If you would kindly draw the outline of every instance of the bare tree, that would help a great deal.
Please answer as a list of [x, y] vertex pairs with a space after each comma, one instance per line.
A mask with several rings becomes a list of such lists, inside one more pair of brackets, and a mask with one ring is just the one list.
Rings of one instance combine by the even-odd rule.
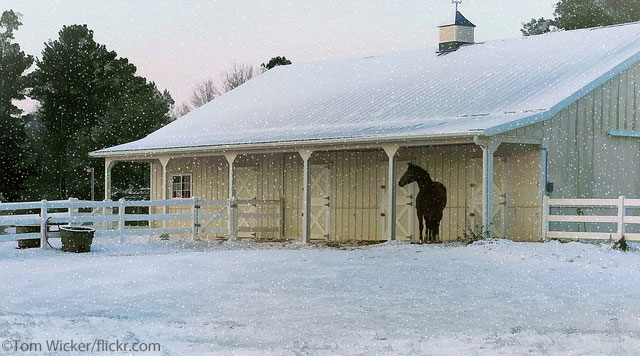
[[171, 113], [172, 118], [175, 119], [180, 118], [180, 117], [185, 115], [191, 111], [193, 109], [186, 103], [182, 103], [181, 105], [177, 105], [172, 108]]
[[199, 83], [194, 86], [190, 101], [192, 106], [196, 108], [200, 107], [215, 99], [221, 94], [216, 85], [211, 77], [210, 77]]
[[231, 69], [221, 74], [221, 78], [224, 92], [230, 91], [251, 79], [256, 75], [256, 70], [252, 65], [240, 63], [235, 63]]
[[214, 80], [210, 77], [195, 85], [193, 88], [189, 102], [174, 106], [172, 110], [172, 117], [177, 118], [187, 114], [191, 111], [200, 107], [215, 99], [224, 93], [229, 91], [239, 86], [245, 82], [251, 79], [259, 73], [252, 65], [241, 63], [236, 63], [229, 69], [220, 73], [221, 90]]

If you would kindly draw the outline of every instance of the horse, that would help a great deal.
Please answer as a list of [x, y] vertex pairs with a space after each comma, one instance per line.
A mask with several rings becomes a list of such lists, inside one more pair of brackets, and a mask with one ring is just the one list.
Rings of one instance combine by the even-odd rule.
[[447, 201], [446, 192], [446, 188], [442, 183], [433, 181], [428, 172], [419, 166], [408, 162], [408, 169], [399, 181], [399, 186], [402, 187], [413, 182], [417, 182], [419, 187], [419, 192], [416, 199], [416, 210], [419, 223], [419, 243], [423, 243], [423, 229], [426, 225], [426, 238], [428, 242], [436, 242], [439, 237], [439, 227]]

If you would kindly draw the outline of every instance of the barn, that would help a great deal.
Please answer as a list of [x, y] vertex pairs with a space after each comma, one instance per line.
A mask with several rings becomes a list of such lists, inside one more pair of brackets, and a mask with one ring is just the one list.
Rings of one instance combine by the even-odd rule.
[[[105, 158], [107, 199], [111, 199], [110, 172], [115, 163], [126, 161], [148, 162], [151, 169], [151, 199], [198, 197], [205, 199], [242, 199], [256, 202], [237, 208], [248, 214], [238, 224], [245, 227], [232, 235], [272, 238], [277, 228], [286, 239], [383, 241], [397, 239], [416, 239], [419, 230], [414, 210], [417, 184], [399, 187], [397, 182], [410, 162], [420, 165], [447, 188], [447, 203], [440, 228], [441, 240], [453, 240], [471, 230], [519, 241], [540, 240], [542, 198], [546, 195], [558, 198], [607, 198], [640, 197], [640, 23], [546, 34], [524, 38], [474, 43], [474, 25], [458, 13], [453, 24], [440, 27], [440, 46], [373, 57], [288, 65], [274, 68], [140, 140], [92, 152], [91, 156]], [[276, 207], [282, 214], [268, 215]]]

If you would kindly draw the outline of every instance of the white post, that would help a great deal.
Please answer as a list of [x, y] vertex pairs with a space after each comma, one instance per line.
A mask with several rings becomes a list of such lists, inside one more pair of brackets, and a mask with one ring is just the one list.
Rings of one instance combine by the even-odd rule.
[[299, 153], [303, 161], [303, 190], [302, 213], [302, 237], [303, 243], [309, 243], [311, 238], [310, 234], [311, 234], [310, 228], [311, 220], [311, 174], [309, 164], [309, 159], [314, 152], [311, 150], [300, 150]]
[[111, 200], [112, 188], [112, 181], [111, 172], [115, 162], [114, 160], [109, 158], [105, 158], [105, 200]]
[[122, 197], [119, 201], [119, 217], [118, 221], [119, 225], [118, 231], [119, 229], [119, 242], [120, 244], [124, 243], [125, 233], [125, 201]]
[[192, 240], [196, 240], [197, 238], [200, 225], [199, 219], [200, 203], [199, 198], [194, 196], [192, 199], [193, 200], [192, 211], [193, 218], [192, 231]]
[[483, 216], [483, 231], [486, 237], [492, 238], [492, 228], [493, 206], [493, 154], [489, 149], [483, 148], [483, 198], [482, 202]]
[[388, 186], [387, 195], [388, 193], [387, 200], [387, 240], [392, 241], [396, 239], [396, 209], [397, 205], [396, 168], [397, 161], [395, 157], [400, 145], [386, 145], [381, 148], [383, 148], [388, 157], [388, 169], [387, 188]]
[[547, 195], [543, 196], [542, 212], [541, 235], [541, 239], [543, 242], [546, 238], [549, 231], [549, 224], [548, 217], [550, 214], [549, 198]]
[[47, 243], [47, 237], [46, 239], [47, 229], [48, 212], [47, 209], [47, 201], [42, 199], [41, 204], [41, 242], [41, 248], [46, 249], [50, 248], [49, 247]]
[[283, 208], [284, 200], [282, 197], [279, 204], [278, 205], [278, 227], [279, 233], [278, 238], [281, 240], [285, 239], [284, 238], [284, 225], [283, 221], [284, 217], [284, 213]]
[[625, 196], [621, 196], [619, 197], [618, 208], [618, 238], [621, 239], [624, 237], [625, 233], [625, 229], [624, 218], [626, 214], [625, 200]]
[[494, 169], [494, 153], [502, 142], [492, 140], [482, 141], [476, 136], [474, 138], [474, 142], [481, 147], [483, 154], [483, 191], [482, 208], [483, 216], [482, 220], [483, 224], [483, 235], [488, 238], [492, 238], [493, 222], [493, 191]]
[[548, 224], [545, 217], [549, 215], [548, 206], [547, 177], [548, 173], [547, 169], [548, 165], [548, 159], [547, 140], [543, 138], [541, 146], [541, 175], [540, 179], [541, 185], [540, 195], [542, 199], [542, 207], [540, 226], [540, 240], [542, 241], [546, 239], [546, 234], [548, 231]]
[[235, 167], [234, 162], [238, 155], [234, 153], [227, 153], [224, 155], [228, 163], [228, 175], [229, 173], [228, 181], [229, 203], [228, 213], [229, 217], [228, 225], [229, 229], [229, 235], [231, 240], [237, 239], [237, 214], [236, 191], [236, 184]]
[[[72, 204], [75, 202], [80, 201], [76, 198], [69, 198], [68, 200], [70, 204], [68, 209], [69, 217], [72, 217], [70, 218], [80, 214], [76, 213], [80, 210], [77, 208], [72, 207]], [[72, 224], [71, 220], [70, 223], [71, 224]]]
[[[162, 200], [169, 200], [169, 191], [168, 187], [169, 181], [168, 175], [170, 174], [168, 167], [169, 162], [171, 158], [169, 157], [160, 157], [159, 160], [162, 166]], [[163, 206], [163, 214], [168, 214], [169, 210], [168, 205]], [[167, 227], [167, 220], [162, 220], [162, 227], [165, 228]]]

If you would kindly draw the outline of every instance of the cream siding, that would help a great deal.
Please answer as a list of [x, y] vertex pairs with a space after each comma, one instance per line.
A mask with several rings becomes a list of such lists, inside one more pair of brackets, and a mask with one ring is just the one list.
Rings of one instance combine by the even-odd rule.
[[[315, 152], [311, 159], [311, 164], [326, 164], [330, 165], [330, 206], [331, 222], [329, 239], [379, 241], [385, 239], [384, 228], [384, 218], [381, 214], [386, 206], [387, 157], [382, 150], [363, 151], [343, 151]], [[469, 214], [470, 194], [470, 159], [482, 155], [476, 145], [452, 145], [447, 146], [419, 147], [400, 149], [397, 160], [413, 162], [428, 170], [434, 180], [442, 182], [448, 189], [448, 202], [441, 225], [441, 236], [443, 240], [455, 240], [472, 226]], [[258, 174], [257, 182], [258, 200], [275, 200], [282, 199], [284, 207], [283, 221], [285, 238], [299, 238], [301, 233], [302, 159], [296, 154], [240, 155], [235, 163], [239, 167], [256, 166]], [[173, 158], [168, 165], [171, 174], [189, 173], [193, 175], [193, 195], [206, 199], [227, 199], [227, 164], [223, 157]], [[513, 228], [519, 234], [513, 238], [529, 240], [537, 238], [531, 212], [539, 207], [539, 203], [529, 196], [523, 198], [515, 192], [522, 187], [515, 183], [508, 194], [514, 196], [510, 202], [509, 219], [522, 222], [525, 228]], [[513, 170], [525, 176], [538, 176], [539, 168], [538, 151], [505, 150], [498, 153], [508, 159]], [[154, 164], [153, 197], [159, 197], [161, 168]], [[275, 219], [263, 219], [257, 222], [260, 227], [278, 226]], [[414, 238], [418, 236], [418, 224], [413, 208], [410, 215], [414, 222]], [[188, 208], [171, 207], [170, 212], [188, 212]], [[275, 238], [273, 233], [259, 233], [258, 238]], [[405, 172], [405, 166], [398, 166], [398, 178]], [[186, 226], [187, 222], [174, 222], [170, 226]], [[539, 184], [537, 178], [531, 184]], [[528, 191], [536, 191], [527, 186]]]

